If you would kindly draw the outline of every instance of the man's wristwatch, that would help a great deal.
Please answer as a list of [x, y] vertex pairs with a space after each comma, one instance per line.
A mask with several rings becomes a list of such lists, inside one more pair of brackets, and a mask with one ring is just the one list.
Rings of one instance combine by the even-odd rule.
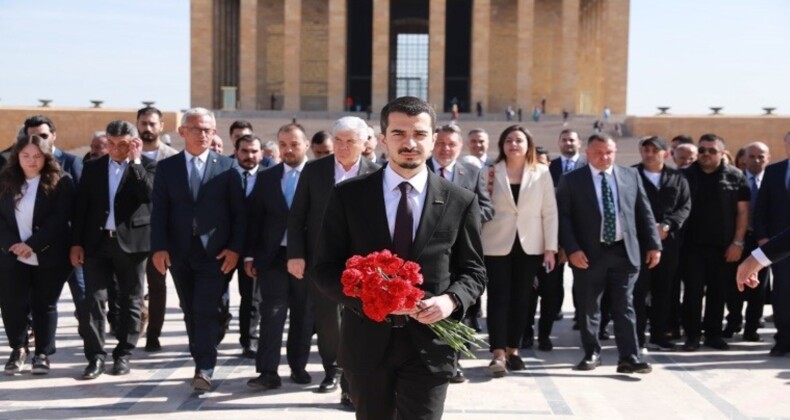
[[744, 247], [744, 241], [740, 240], [733, 240], [732, 243], [732, 245], [734, 245], [738, 247]]
[[456, 294], [451, 292], [450, 292], [446, 294], [450, 297], [453, 302], [455, 306], [454, 311], [459, 309], [461, 308], [461, 304], [460, 300]]

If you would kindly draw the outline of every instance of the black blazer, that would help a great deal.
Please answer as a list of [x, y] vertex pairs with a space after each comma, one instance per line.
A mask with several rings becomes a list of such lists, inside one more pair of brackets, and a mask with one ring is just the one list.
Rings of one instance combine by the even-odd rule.
[[[287, 233], [288, 237], [287, 258], [305, 258], [309, 268], [314, 261], [314, 255], [326, 205], [335, 186], [334, 176], [335, 160], [334, 154], [307, 163], [301, 173], [289, 215]], [[358, 176], [366, 175], [379, 169], [380, 165], [371, 162], [363, 156], [360, 160]]]
[[205, 252], [210, 256], [216, 256], [222, 249], [227, 249], [242, 254], [246, 227], [246, 217], [240, 173], [235, 169], [235, 160], [210, 151], [208, 157], [201, 186], [197, 200], [193, 200], [189, 187], [185, 153], [181, 152], [158, 162], [154, 182], [151, 219], [151, 252], [168, 251], [172, 259], [185, 258], [189, 249], [193, 234], [193, 219], [196, 223], [196, 234], [209, 236]]
[[[478, 202], [481, 212], [481, 222], [484, 223], [491, 220], [494, 216], [494, 207], [487, 188], [486, 188], [488, 172], [481, 169], [475, 166], [456, 161], [453, 171], [453, 178], [452, 183], [473, 192], [477, 194]], [[436, 173], [433, 163], [433, 161], [430, 157], [426, 162], [428, 169], [432, 172]]]
[[[116, 231], [118, 235], [118, 243], [122, 250], [128, 253], [148, 252], [150, 248], [150, 234], [151, 200], [156, 164], [154, 160], [142, 156], [140, 164], [129, 163], [121, 178], [115, 197], [114, 206]], [[95, 253], [102, 242], [102, 234], [109, 212], [109, 154], [98, 159], [90, 160], [85, 163], [83, 172], [84, 176], [80, 182], [77, 191], [76, 208], [73, 220], [73, 245], [82, 246], [88, 255]]]
[[790, 229], [787, 229], [772, 238], [760, 248], [762, 249], [766, 257], [774, 264], [790, 256]]
[[[559, 185], [559, 180], [563, 174], [562, 159], [563, 158], [559, 157], [552, 160], [549, 165], [549, 169], [554, 185], [557, 186]], [[586, 158], [580, 155], [575, 164], [574, 169], [581, 168], [587, 164]]]
[[644, 165], [640, 163], [634, 166], [639, 172], [642, 178], [642, 182], [650, 204], [656, 222], [670, 226], [669, 237], [677, 237], [689, 215], [691, 207], [690, 191], [687, 180], [681, 171], [664, 165], [662, 170], [658, 188], [645, 176]]
[[766, 169], [758, 194], [753, 221], [754, 238], [759, 240], [769, 238], [790, 227], [790, 191], [785, 184], [788, 165], [788, 159], [769, 165]]
[[[282, 189], [281, 183], [284, 172], [284, 163], [280, 163], [258, 174], [256, 182], [248, 202], [248, 222], [249, 230], [246, 240], [244, 257], [253, 257], [256, 270], [260, 273], [270, 268], [278, 252], [287, 228], [289, 210]], [[304, 175], [300, 174], [298, 187]]]
[[[603, 251], [601, 240], [602, 215], [600, 211], [590, 168], [586, 166], [564, 174], [561, 178], [557, 191], [557, 196], [560, 220], [559, 229], [560, 244], [568, 255], [581, 249], [593, 265]], [[639, 174], [635, 169], [614, 165], [613, 172], [618, 191], [619, 217], [623, 234], [624, 244], [633, 267], [640, 267], [642, 258], [640, 244], [644, 250], [662, 250], [661, 243], [655, 228], [655, 220]]]
[[[70, 176], [64, 173], [53, 192], [49, 194], [44, 193], [43, 189], [39, 187], [36, 196], [33, 218], [33, 235], [24, 242], [37, 254], [39, 266], [46, 267], [55, 267], [70, 266], [69, 253], [71, 234], [70, 224], [73, 208], [75, 190], [73, 182]], [[13, 245], [21, 241], [16, 220], [14, 199], [10, 196], [0, 197], [0, 269], [11, 269], [18, 257], [8, 250]]]
[[[327, 205], [323, 226], [318, 241], [315, 269], [315, 281], [320, 290], [344, 306], [338, 362], [342, 366], [357, 372], [369, 372], [381, 368], [380, 363], [385, 354], [392, 329], [388, 323], [372, 321], [362, 315], [361, 300], [343, 295], [340, 278], [346, 262], [349, 257], [393, 248], [384, 202], [383, 187], [383, 168], [371, 174], [342, 183], [334, 189]], [[409, 258], [421, 265], [424, 282], [421, 286], [426, 293], [426, 298], [450, 292], [458, 297], [461, 305], [452, 315], [458, 320], [483, 291], [486, 279], [480, 235], [480, 211], [474, 194], [439, 177], [429, 171], [425, 204]], [[450, 347], [439, 340], [428, 327], [412, 320], [405, 326], [428, 369], [436, 375], [449, 376], [454, 372], [455, 354]]]
[[56, 148], [53, 155], [60, 165], [63, 172], [65, 172], [71, 176], [74, 183], [76, 184], [80, 182], [83, 168], [83, 161], [74, 155], [66, 152], [58, 148]]

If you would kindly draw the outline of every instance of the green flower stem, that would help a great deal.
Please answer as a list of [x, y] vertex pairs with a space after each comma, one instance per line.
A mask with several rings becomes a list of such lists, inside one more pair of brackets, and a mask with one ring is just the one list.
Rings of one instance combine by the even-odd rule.
[[473, 329], [461, 323], [445, 319], [429, 325], [434, 334], [450, 346], [453, 350], [458, 351], [470, 358], [477, 358], [466, 345], [480, 347], [488, 344], [484, 340], [478, 337]]

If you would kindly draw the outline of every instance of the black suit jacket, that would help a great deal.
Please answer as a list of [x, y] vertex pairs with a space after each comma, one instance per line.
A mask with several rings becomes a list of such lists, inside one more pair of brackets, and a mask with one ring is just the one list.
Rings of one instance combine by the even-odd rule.
[[[287, 255], [289, 259], [296, 258], [306, 259], [309, 269], [314, 261], [314, 255], [326, 205], [335, 186], [335, 155], [330, 155], [307, 163], [300, 176], [288, 219], [288, 226], [287, 230], [288, 240]], [[371, 162], [365, 158], [360, 159], [358, 176], [366, 175], [379, 169], [380, 165]]]
[[193, 235], [193, 219], [196, 224], [196, 235], [209, 235], [205, 251], [210, 256], [216, 256], [223, 248], [242, 254], [246, 227], [246, 216], [240, 175], [235, 168], [235, 160], [210, 151], [208, 156], [201, 186], [197, 199], [194, 201], [189, 187], [185, 153], [182, 151], [175, 155], [160, 161], [157, 165], [152, 198], [153, 205], [151, 216], [151, 252], [168, 251], [172, 260], [186, 258]]
[[83, 168], [83, 161], [76, 156], [66, 152], [58, 148], [56, 148], [53, 154], [64, 172], [68, 173], [72, 178], [74, 183], [76, 184], [80, 182]]
[[[481, 212], [481, 222], [484, 223], [491, 220], [494, 215], [494, 208], [490, 196], [486, 187], [488, 173], [475, 166], [465, 164], [457, 160], [453, 170], [453, 178], [452, 183], [475, 193], [477, 196]], [[430, 157], [426, 162], [428, 169], [432, 172], [436, 173], [433, 163], [433, 161]]]
[[[150, 234], [151, 200], [156, 164], [154, 160], [142, 156], [140, 164], [129, 163], [121, 178], [114, 200], [114, 214], [118, 243], [122, 250], [128, 253], [148, 252], [150, 248]], [[83, 172], [84, 176], [80, 182], [77, 191], [76, 208], [73, 220], [73, 245], [82, 246], [88, 255], [95, 253], [96, 247], [102, 244], [102, 237], [109, 210], [109, 154], [98, 159], [90, 160], [85, 163]]]
[[[603, 217], [600, 211], [590, 168], [586, 166], [564, 174], [560, 179], [557, 195], [560, 220], [559, 240], [568, 255], [580, 250], [584, 252], [592, 265], [603, 251], [601, 239], [601, 229]], [[614, 165], [613, 172], [618, 188], [619, 219], [623, 235], [624, 244], [633, 267], [640, 267], [642, 258], [639, 244], [645, 250], [662, 250], [661, 243], [655, 228], [655, 220], [639, 174], [635, 169]]]
[[[563, 158], [559, 157], [552, 160], [549, 164], [549, 169], [554, 185], [557, 186], [559, 185], [559, 180], [563, 174], [562, 159]], [[581, 168], [587, 164], [586, 158], [580, 155], [576, 162], [574, 169]]]
[[[64, 173], [53, 192], [46, 194], [40, 186], [37, 192], [34, 208], [33, 221], [33, 235], [24, 242], [37, 254], [39, 266], [47, 267], [70, 266], [69, 259], [69, 249], [71, 234], [70, 224], [73, 208], [75, 189], [71, 177]], [[18, 257], [8, 250], [11, 246], [21, 241], [15, 214], [15, 204], [13, 197], [5, 196], [0, 199], [0, 268], [5, 270], [12, 268]]]
[[691, 201], [688, 183], [681, 171], [664, 165], [662, 170], [658, 188], [645, 176], [644, 165], [640, 163], [635, 166], [642, 178], [642, 182], [650, 204], [656, 223], [667, 224], [670, 228], [669, 236], [674, 238], [678, 235], [690, 213]]
[[[392, 328], [388, 323], [372, 321], [362, 315], [361, 300], [343, 295], [340, 278], [347, 259], [354, 255], [366, 255], [372, 252], [393, 248], [384, 202], [383, 185], [384, 168], [371, 174], [342, 183], [334, 189], [327, 205], [322, 229], [319, 235], [315, 268], [315, 281], [320, 290], [344, 306], [338, 362], [342, 366], [356, 372], [369, 372], [381, 368], [380, 364], [386, 353]], [[409, 259], [421, 265], [424, 282], [421, 286], [426, 293], [426, 298], [446, 293], [454, 293], [460, 301], [460, 307], [452, 315], [458, 319], [483, 291], [486, 281], [480, 234], [480, 211], [474, 194], [439, 177], [429, 171], [424, 208]], [[439, 340], [428, 327], [412, 320], [405, 326], [428, 369], [436, 375], [449, 376], [454, 372], [455, 353], [450, 347]]]
[[790, 256], [790, 229], [788, 229], [771, 238], [767, 243], [760, 247], [768, 259], [774, 264]]
[[[259, 274], [271, 267], [279, 250], [288, 225], [288, 218], [289, 210], [282, 189], [281, 183], [284, 172], [284, 162], [259, 173], [253, 190], [249, 198], [248, 213], [249, 232], [246, 239], [245, 256], [254, 258], [254, 265]], [[300, 174], [298, 187], [301, 182], [302, 173]]]
[[785, 184], [788, 165], [788, 159], [767, 166], [758, 194], [753, 221], [754, 238], [759, 240], [768, 238], [790, 228], [790, 191]]

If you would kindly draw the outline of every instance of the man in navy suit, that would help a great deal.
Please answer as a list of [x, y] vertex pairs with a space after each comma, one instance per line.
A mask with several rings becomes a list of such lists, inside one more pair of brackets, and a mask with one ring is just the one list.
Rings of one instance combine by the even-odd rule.
[[[761, 246], [757, 248], [738, 266], [736, 278], [738, 290], [742, 292], [745, 286], [755, 288], [759, 286], [759, 282], [758, 272], [765, 268], [769, 267], [786, 260], [790, 255], [790, 228], [763, 242]], [[770, 356], [782, 356], [788, 352], [786, 350], [783, 354], [779, 354], [772, 349]], [[788, 299], [788, 295], [783, 295], [778, 298]]]
[[641, 360], [637, 343], [635, 319], [632, 295], [642, 261], [642, 249], [646, 250], [645, 265], [651, 269], [659, 263], [661, 255], [661, 242], [655, 227], [655, 220], [639, 174], [635, 169], [614, 165], [617, 148], [614, 140], [604, 134], [595, 134], [588, 139], [586, 155], [589, 165], [567, 173], [561, 178], [557, 192], [560, 221], [559, 239], [571, 265], [578, 290], [580, 309], [580, 330], [585, 356], [576, 368], [580, 370], [592, 370], [601, 364], [600, 357], [601, 346], [597, 335], [600, 317], [600, 299], [605, 289], [610, 292], [612, 318], [615, 322], [615, 334], [619, 357], [617, 369], [618, 373], [648, 373], [652, 371], [651, 365]]
[[212, 112], [202, 108], [193, 108], [184, 113], [178, 131], [185, 141], [185, 150], [158, 163], [154, 184], [151, 223], [151, 249], [154, 266], [161, 274], [170, 268], [184, 315], [191, 354], [196, 365], [192, 386], [197, 390], [209, 390], [216, 361], [221, 319], [221, 299], [225, 284], [225, 275], [236, 267], [243, 245], [246, 222], [241, 178], [232, 158], [220, 155], [210, 150], [210, 144], [216, 132], [216, 122]]
[[[770, 237], [790, 228], [790, 167], [790, 160], [786, 159], [767, 166], [759, 190], [753, 219], [754, 227], [753, 235], [760, 246], [764, 246]], [[774, 321], [777, 331], [775, 338], [776, 344], [769, 353], [772, 356], [781, 356], [790, 353], [790, 260], [776, 261], [771, 257], [773, 274], [771, 303], [773, 307]], [[784, 144], [787, 155], [790, 159], [790, 131], [784, 136]]]

